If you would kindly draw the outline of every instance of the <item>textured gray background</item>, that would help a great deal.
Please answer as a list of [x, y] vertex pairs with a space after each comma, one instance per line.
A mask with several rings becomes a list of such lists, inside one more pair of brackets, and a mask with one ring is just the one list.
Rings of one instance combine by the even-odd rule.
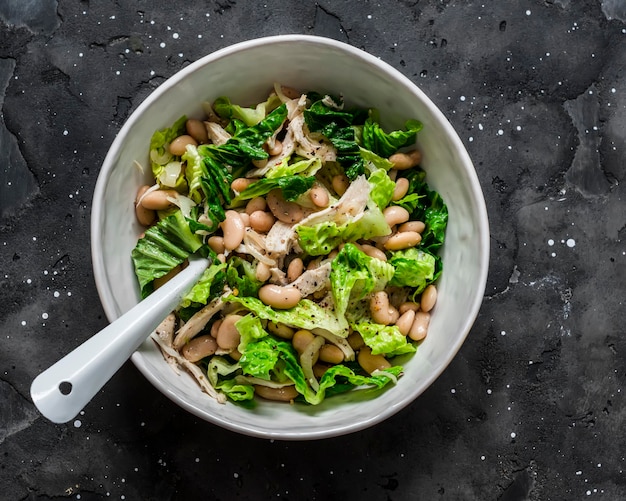
[[[623, 0], [467, 1], [429, 0], [379, 1], [173, 1], [0, 0], [0, 499], [124, 499], [128, 500], [245, 499], [504, 500], [626, 499], [625, 382], [626, 204], [623, 199], [626, 168], [626, 4]], [[486, 198], [491, 224], [492, 262], [481, 313], [463, 348], [444, 374], [414, 403], [384, 423], [360, 433], [313, 443], [283, 443], [243, 437], [202, 422], [175, 406], [150, 385], [131, 364], [126, 364], [74, 423], [54, 426], [39, 415], [28, 397], [31, 380], [63, 354], [106, 325], [91, 272], [89, 232], [90, 203], [100, 165], [117, 131], [134, 108], [169, 76], [209, 52], [245, 39], [284, 33], [318, 34], [344, 41], [384, 59], [419, 85], [449, 117], [473, 158]]]

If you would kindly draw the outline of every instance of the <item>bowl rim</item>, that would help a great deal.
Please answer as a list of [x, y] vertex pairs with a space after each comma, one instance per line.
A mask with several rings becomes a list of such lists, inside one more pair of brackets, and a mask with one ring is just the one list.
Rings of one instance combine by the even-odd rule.
[[443, 363], [432, 370], [420, 386], [422, 390], [395, 405], [388, 407], [378, 414], [343, 426], [339, 425], [307, 433], [278, 430], [274, 432], [260, 431], [251, 426], [243, 426], [214, 416], [190, 404], [163, 386], [147, 365], [142, 354], [137, 350], [131, 357], [132, 362], [150, 383], [168, 398], [195, 416], [229, 430], [246, 435], [262, 438], [286, 440], [304, 440], [329, 438], [359, 431], [379, 423], [397, 413], [416, 399], [441, 375], [457, 354], [468, 335], [480, 311], [486, 286], [490, 254], [490, 234], [486, 205], [476, 170], [466, 149], [456, 131], [443, 113], [415, 83], [393, 66], [371, 54], [346, 43], [322, 36], [298, 34], [283, 34], [245, 40], [217, 50], [200, 58], [172, 75], [146, 97], [129, 116], [116, 135], [106, 155], [99, 172], [94, 191], [90, 224], [91, 254], [95, 283], [102, 307], [108, 320], [112, 322], [119, 316], [112, 292], [108, 287], [103, 257], [99, 251], [102, 247], [102, 238], [97, 226], [103, 218], [107, 181], [116, 164], [117, 153], [124, 141], [127, 133], [141, 117], [144, 110], [151, 106], [153, 102], [192, 73], [217, 60], [264, 45], [305, 42], [314, 45], [323, 45], [348, 54], [373, 66], [408, 88], [420, 98], [445, 131], [464, 165], [469, 166], [466, 173], [470, 181], [470, 190], [476, 211], [479, 234], [479, 278], [469, 315], [467, 315], [460, 334], [451, 346]]

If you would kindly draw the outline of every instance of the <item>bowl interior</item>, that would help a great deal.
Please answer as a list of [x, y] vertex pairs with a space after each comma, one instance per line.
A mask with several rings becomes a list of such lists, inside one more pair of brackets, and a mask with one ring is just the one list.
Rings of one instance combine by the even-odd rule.
[[[252, 104], [265, 99], [275, 81], [295, 88], [343, 95], [349, 104], [380, 109], [384, 127], [400, 128], [407, 119], [416, 118], [425, 124], [417, 139], [429, 185], [440, 192], [449, 209], [449, 221], [443, 255], [444, 271], [438, 285], [439, 299], [433, 314], [428, 336], [405, 366], [405, 373], [397, 385], [371, 399], [371, 392], [356, 392], [331, 398], [318, 407], [292, 406], [260, 401], [252, 411], [233, 404], [218, 404], [202, 392], [187, 374], [176, 375], [166, 363], [152, 341], [147, 341], [132, 357], [133, 362], [152, 383], [175, 402], [201, 418], [238, 432], [261, 437], [284, 439], [309, 439], [333, 436], [358, 430], [379, 422], [398, 411], [425, 390], [445, 368], [461, 346], [478, 312], [486, 283], [488, 260], [488, 224], [482, 193], [472, 164], [456, 133], [432, 102], [413, 84], [396, 70], [372, 56], [352, 47], [332, 40], [309, 36], [289, 35], [249, 41], [216, 52], [187, 67], [164, 83], [137, 108], [117, 136], [103, 164], [94, 195], [92, 215], [92, 253], [96, 283], [107, 316], [111, 322], [139, 302], [139, 293], [129, 256], [142, 229], [135, 220], [133, 202], [138, 187], [149, 181], [148, 145], [154, 129], [167, 127], [183, 114], [199, 118], [203, 117], [201, 103], [225, 95], [238, 104]], [[144, 172], [135, 166], [135, 161], [144, 167]]]

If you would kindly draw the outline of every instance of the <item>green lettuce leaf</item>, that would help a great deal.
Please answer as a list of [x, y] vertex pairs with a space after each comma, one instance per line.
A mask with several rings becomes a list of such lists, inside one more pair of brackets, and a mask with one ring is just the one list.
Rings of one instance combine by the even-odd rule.
[[238, 351], [243, 354], [248, 344], [261, 339], [269, 335], [265, 329], [264, 329], [260, 318], [253, 314], [247, 314], [234, 324], [240, 335], [240, 343], [238, 346]]
[[153, 290], [152, 282], [157, 278], [164, 276], [175, 267], [180, 264], [191, 254], [199, 250], [203, 245], [202, 240], [191, 231], [188, 223], [179, 209], [172, 214], [161, 219], [157, 224], [147, 229], [144, 236], [139, 239], [131, 254], [136, 276], [139, 282], [142, 298], [147, 297]]
[[239, 383], [234, 376], [242, 372], [239, 362], [231, 362], [224, 357], [220, 356], [213, 356], [208, 363], [207, 374], [209, 381], [214, 388], [224, 393], [229, 398], [234, 401], [248, 401], [253, 399], [254, 395], [254, 387], [250, 384]]
[[225, 270], [228, 264], [214, 261], [203, 273], [199, 280], [183, 298], [179, 306], [181, 308], [186, 308], [195, 305], [205, 305], [222, 292], [226, 276]]
[[308, 159], [299, 159], [291, 163], [290, 158], [284, 159], [281, 163], [271, 168], [265, 175], [266, 178], [278, 178], [297, 175], [296, 174], [306, 177], [314, 176], [322, 167], [322, 163], [319, 157], [315, 157]]
[[361, 156], [366, 163], [366, 167], [370, 170], [372, 165], [374, 168], [383, 169], [387, 172], [394, 167], [394, 164], [387, 159], [380, 156], [376, 154], [371, 151], [361, 147], [360, 152]]
[[239, 362], [244, 374], [270, 381], [272, 379], [272, 375], [281, 357], [282, 352], [288, 351], [293, 356], [297, 356], [294, 349], [290, 343], [283, 341], [279, 341], [268, 336], [257, 341], [248, 343], [243, 352]]
[[422, 234], [421, 248], [427, 250], [433, 254], [437, 254], [438, 249], [442, 246], [445, 240], [445, 234], [448, 218], [448, 210], [446, 205], [439, 193], [430, 189], [426, 182], [426, 173], [420, 169], [411, 169], [404, 175], [409, 181], [409, 188], [404, 198], [392, 203], [403, 207], [410, 213], [410, 220], [424, 222], [426, 226], [425, 230]]
[[379, 209], [383, 210], [388, 206], [391, 201], [395, 187], [395, 183], [387, 174], [385, 170], [381, 169], [375, 169], [368, 178], [368, 181], [372, 188], [370, 193], [370, 197], [373, 202], [375, 202]]
[[416, 350], [415, 346], [407, 340], [407, 336], [403, 335], [395, 325], [391, 325], [387, 326], [367, 321], [359, 321], [350, 325], [354, 330], [360, 333], [366, 345], [372, 349], [372, 354], [382, 354], [388, 357], [415, 352]]
[[391, 286], [409, 287], [414, 288], [416, 293], [421, 292], [425, 287], [436, 279], [436, 257], [429, 253], [414, 247], [407, 249], [393, 252], [387, 262], [394, 267], [395, 271], [393, 277], [390, 282]]
[[387, 283], [393, 277], [394, 267], [385, 262], [367, 255], [352, 244], [346, 244], [331, 263], [330, 283], [336, 311], [339, 315], [343, 315], [357, 303], [370, 293], [383, 290]]
[[305, 225], [296, 225], [296, 231], [299, 237], [299, 244], [305, 252], [313, 256], [326, 255], [341, 244], [348, 242], [354, 242], [360, 239], [368, 239], [389, 234], [390, 229], [382, 213], [376, 204], [372, 203], [371, 207], [364, 211], [361, 217], [350, 220], [340, 225], [333, 221], [327, 221], [309, 226]]
[[226, 281], [232, 290], [243, 296], [250, 296], [257, 297], [259, 288], [264, 284], [256, 278], [256, 268], [249, 262], [237, 256], [233, 256], [228, 261], [228, 265], [226, 273]]
[[[186, 133], [186, 126], [187, 117], [183, 115], [170, 127], [155, 131], [152, 136], [150, 142], [150, 155], [151, 167], [155, 180], [158, 182], [165, 170], [167, 165], [178, 158], [171, 154], [168, 148], [170, 143], [177, 137]], [[181, 170], [181, 174], [176, 180], [174, 187], [177, 191], [183, 192], [187, 187], [186, 182]], [[170, 182], [166, 187], [170, 188], [172, 187]]]
[[281, 310], [271, 308], [263, 303], [259, 299], [252, 297], [244, 297], [236, 296], [231, 294], [224, 299], [225, 301], [239, 303], [262, 319], [284, 324], [290, 326], [313, 331], [318, 328], [323, 329], [341, 337], [345, 338], [349, 335], [347, 320], [341, 315], [337, 315], [334, 310], [322, 307], [312, 301], [307, 299], [303, 299], [293, 308]]
[[[311, 132], [319, 132], [329, 140], [337, 150], [337, 162], [343, 167], [348, 178], [352, 180], [365, 172], [365, 163], [360, 153], [360, 149], [357, 140], [356, 126], [363, 124], [367, 115], [366, 111], [362, 109], [345, 110], [327, 105], [323, 98], [315, 102], [304, 112], [305, 122]], [[333, 98], [336, 103], [342, 105], [341, 99]]]
[[291, 175], [289, 176], [270, 178], [263, 178], [251, 184], [243, 191], [239, 195], [233, 199], [232, 204], [237, 205], [240, 201], [247, 200], [265, 195], [274, 189], [280, 188], [284, 198], [288, 201], [296, 200], [299, 196], [309, 190], [315, 182], [315, 176], [306, 177], [299, 175]]
[[387, 133], [383, 130], [379, 122], [379, 117], [376, 110], [370, 110], [370, 115], [363, 126], [361, 138], [363, 147], [382, 157], [387, 158], [396, 152], [400, 148], [413, 144], [416, 138], [416, 134], [423, 128], [422, 123], [416, 120], [408, 120], [405, 124], [405, 130], [398, 130]]
[[213, 109], [221, 118], [229, 120], [234, 118], [242, 121], [247, 126], [252, 126], [257, 124], [266, 117], [267, 114], [276, 108], [281, 104], [280, 98], [274, 94], [265, 101], [257, 104], [255, 108], [245, 107], [231, 103], [230, 99], [224, 96], [217, 98], [213, 104]]

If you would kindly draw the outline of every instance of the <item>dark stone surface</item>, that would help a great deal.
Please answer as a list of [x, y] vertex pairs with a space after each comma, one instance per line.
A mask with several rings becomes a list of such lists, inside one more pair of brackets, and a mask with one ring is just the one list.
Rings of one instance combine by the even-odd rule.
[[[626, 203], [624, 199], [626, 168], [626, 10], [621, 0], [471, 1], [244, 1], [170, 2], [153, 0], [116, 2], [0, 0], [0, 359], [0, 499], [311, 499], [478, 499], [503, 501], [626, 498], [625, 450], [626, 318]], [[323, 35], [345, 41], [384, 59], [421, 86], [450, 119], [472, 155], [486, 198], [492, 230], [492, 260], [486, 295], [474, 329], [450, 367], [417, 401], [384, 423], [360, 433], [313, 443], [281, 443], [239, 436], [202, 422], [175, 406], [146, 381], [131, 364], [126, 364], [72, 424], [55, 426], [40, 416], [29, 399], [31, 379], [61, 356], [107, 324], [92, 279], [89, 240], [90, 203], [99, 168], [113, 138], [129, 114], [153, 89], [182, 67], [216, 49], [248, 38], [292, 32]]]

